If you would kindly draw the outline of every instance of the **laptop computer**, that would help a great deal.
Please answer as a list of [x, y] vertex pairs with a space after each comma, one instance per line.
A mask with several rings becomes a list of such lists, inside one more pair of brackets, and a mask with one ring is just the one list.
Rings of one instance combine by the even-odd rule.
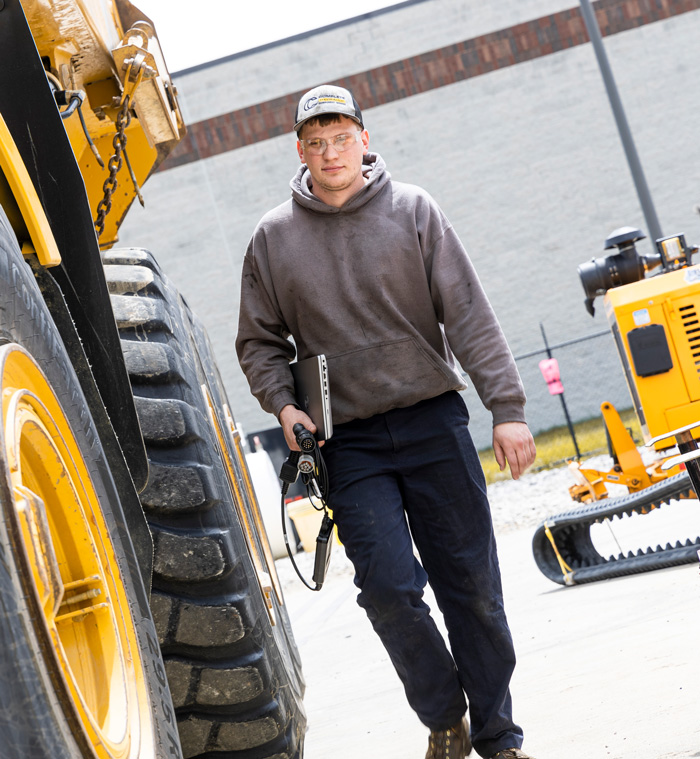
[[328, 439], [332, 436], [333, 430], [327, 365], [325, 355], [319, 355], [289, 364], [294, 379], [297, 404], [312, 420], [317, 428], [316, 437], [319, 441]]

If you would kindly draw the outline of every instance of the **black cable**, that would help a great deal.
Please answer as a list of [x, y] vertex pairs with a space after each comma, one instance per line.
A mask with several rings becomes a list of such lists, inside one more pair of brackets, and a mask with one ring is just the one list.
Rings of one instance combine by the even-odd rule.
[[[329, 491], [329, 480], [326, 465], [320, 450], [320, 448], [316, 448], [314, 453], [315, 461], [315, 468], [317, 472], [317, 476], [316, 478], [321, 495], [321, 500], [325, 499]], [[324, 508], [326, 507], [324, 502]]]
[[[283, 534], [286, 548], [294, 570], [304, 585], [312, 591], [320, 591], [324, 580], [330, 557], [330, 549], [334, 522], [328, 514], [328, 508], [325, 500], [329, 487], [327, 470], [321, 453], [313, 438], [313, 450], [306, 437], [301, 439], [304, 452], [292, 450], [283, 464], [279, 476], [282, 481], [281, 502], [281, 511]], [[296, 563], [289, 542], [286, 521], [285, 497], [289, 488], [298, 478], [300, 467], [302, 467], [302, 480], [305, 484], [309, 500], [315, 509], [324, 511], [324, 516], [317, 541], [313, 580], [316, 584], [312, 587], [303, 576]], [[314, 504], [311, 494], [314, 484], [318, 492], [314, 493], [321, 501], [321, 509]], [[306, 470], [310, 459], [314, 463], [311, 471]], [[297, 434], [298, 439], [302, 436]]]
[[[82, 106], [86, 98], [86, 94], [84, 90], [63, 90], [61, 83], [52, 73], [47, 72], [47, 76], [52, 86], [54, 97], [59, 108], [59, 113], [62, 120], [68, 119], [77, 110], [81, 126], [85, 137], [89, 147], [100, 167], [104, 170], [105, 164], [90, 135], [82, 110]], [[68, 106], [62, 112], [60, 108], [63, 105]]]
[[286, 513], [284, 497], [285, 493], [283, 489], [281, 500], [281, 511], [284, 539], [287, 551], [293, 567], [299, 578], [306, 587], [313, 591], [321, 590], [319, 586], [313, 586], [308, 583], [301, 573], [294, 559], [289, 542], [286, 524]]
[[90, 135], [82, 110], [81, 103], [78, 107], [78, 113], [82, 129], [90, 149], [99, 165], [103, 169], [105, 168], [105, 164]]

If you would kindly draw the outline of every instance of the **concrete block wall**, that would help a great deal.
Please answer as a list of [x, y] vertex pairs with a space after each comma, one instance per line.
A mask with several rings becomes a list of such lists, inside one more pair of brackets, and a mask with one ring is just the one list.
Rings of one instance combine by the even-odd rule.
[[[538, 324], [543, 322], [552, 343], [606, 329], [602, 309], [593, 321], [585, 311], [576, 265], [603, 252], [603, 240], [614, 228], [625, 225], [645, 227], [591, 45], [579, 45], [364, 110], [372, 148], [382, 153], [394, 178], [425, 186], [443, 207], [470, 252], [516, 356], [543, 347]], [[121, 232], [122, 243], [151, 247], [209, 329], [237, 418], [248, 432], [277, 423], [259, 410], [237, 365], [234, 348], [241, 263], [248, 240], [261, 215], [289, 197], [288, 181], [298, 166], [294, 136], [290, 132], [157, 173], [146, 186], [147, 209], [133, 208]], [[699, 200], [700, 147], [697, 142], [700, 11], [695, 10], [606, 37], [606, 46], [665, 234], [683, 231], [691, 242], [700, 240], [700, 221], [692, 209]], [[481, 2], [423, 0], [357, 23], [360, 31], [379, 23], [397, 47], [391, 60], [415, 54], [425, 40], [416, 13], [433, 20], [432, 46], [467, 37], [455, 19], [464, 13], [474, 29], [489, 31], [522, 20], [525, 5], [533, 13], [562, 13], [572, 3], [504, 2], [489, 10]], [[593, 416], [603, 400], [629, 404], [614, 350], [592, 340], [582, 345], [565, 381], [576, 417]], [[243, 83], [257, 56], [292, 60], [319, 41], [313, 36], [268, 49], [187, 74], [178, 83], [186, 103], [203, 94], [219, 67], [227, 86], [234, 85], [238, 66]], [[560, 420], [533, 361], [521, 365], [530, 400], [527, 414], [536, 430]], [[336, 55], [344, 56], [351, 24], [323, 32], [323, 47], [334, 55], [317, 57], [307, 72], [308, 87], [333, 77]], [[294, 75], [280, 65], [270, 67], [259, 85], [258, 102], [273, 100], [288, 88], [304, 89], [302, 68]], [[490, 444], [490, 419], [468, 392], [474, 436], [481, 447]], [[221, 109], [238, 108], [252, 93], [238, 99], [215, 98]], [[612, 14], [616, 2], [606, 0]], [[445, 28], [438, 30], [441, 12]]]
[[404, 3], [294, 38], [285, 44], [273, 44], [223, 59], [214, 66], [205, 64], [178, 73], [176, 80], [183, 95], [186, 120], [191, 123], [243, 108], [327, 81], [334, 81], [353, 73], [386, 65], [409, 56], [427, 52], [462, 39], [475, 37], [572, 7], [571, 0], [509, 0], [487, 4], [476, 0], [410, 0]]

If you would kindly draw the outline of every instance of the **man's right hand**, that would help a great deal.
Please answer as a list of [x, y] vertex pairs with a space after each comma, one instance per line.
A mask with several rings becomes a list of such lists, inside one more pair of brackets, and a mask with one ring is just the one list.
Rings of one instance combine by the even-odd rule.
[[[315, 434], [317, 429], [313, 422], [307, 414], [293, 405], [290, 404], [283, 407], [279, 415], [279, 421], [283, 430], [286, 442], [290, 450], [298, 451], [300, 450], [293, 431], [294, 424], [301, 423], [306, 429]], [[323, 445], [322, 441], [319, 445]]]

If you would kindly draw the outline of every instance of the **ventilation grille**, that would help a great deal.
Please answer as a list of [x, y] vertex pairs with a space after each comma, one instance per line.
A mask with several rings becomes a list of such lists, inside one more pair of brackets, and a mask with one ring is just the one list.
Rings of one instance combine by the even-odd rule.
[[687, 337], [690, 350], [696, 369], [697, 374], [700, 376], [700, 320], [697, 307], [693, 304], [682, 306], [679, 310], [681, 314], [682, 323]]

